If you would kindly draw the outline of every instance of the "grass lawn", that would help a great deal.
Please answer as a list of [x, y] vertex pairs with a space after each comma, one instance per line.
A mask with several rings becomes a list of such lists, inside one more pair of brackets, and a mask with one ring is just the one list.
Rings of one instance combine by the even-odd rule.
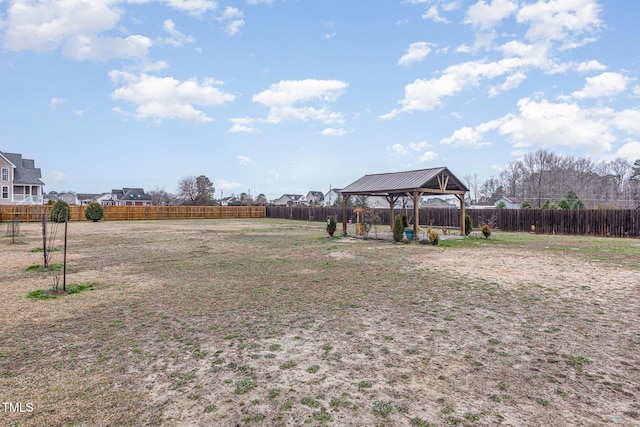
[[[51, 288], [60, 271], [29, 268], [42, 263], [42, 254], [34, 250], [43, 242], [39, 224], [21, 224], [20, 244], [11, 244], [11, 237], [0, 237], [0, 425], [174, 426], [299, 425], [374, 426], [516, 425], [521, 426], [640, 425], [640, 240], [493, 232], [490, 239], [445, 240], [438, 246], [327, 237], [324, 223], [265, 219], [69, 223], [66, 286], [81, 286], [84, 291], [49, 299], [26, 298], [30, 292]], [[62, 263], [63, 251], [53, 252], [51, 263]]]

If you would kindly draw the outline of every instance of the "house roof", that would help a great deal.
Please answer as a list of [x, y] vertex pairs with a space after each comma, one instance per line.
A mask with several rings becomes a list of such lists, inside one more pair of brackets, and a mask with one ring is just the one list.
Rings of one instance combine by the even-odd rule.
[[498, 202], [503, 199], [511, 203], [516, 204], [520, 204], [522, 203], [522, 199], [514, 197], [503, 196], [496, 202]]
[[423, 191], [433, 194], [449, 194], [462, 193], [470, 190], [444, 166], [437, 168], [425, 169], [410, 171], [366, 175], [355, 181], [341, 190], [342, 194], [352, 195], [357, 194], [368, 194], [372, 195], [397, 194], [415, 191]]
[[77, 196], [79, 200], [87, 200], [96, 198], [102, 195], [103, 194], [99, 194], [81, 193], [77, 193]]
[[112, 190], [112, 194], [116, 195], [118, 200], [138, 200], [151, 201], [152, 199], [150, 195], [145, 193], [142, 188], [123, 188], [122, 190], [116, 189], [117, 190]]
[[318, 199], [319, 200], [324, 200], [324, 194], [320, 191], [309, 191], [308, 195], [309, 194], [311, 194], [311, 196]]
[[41, 172], [40, 168], [35, 168], [35, 162], [31, 159], [23, 159], [21, 154], [0, 152], [0, 154], [14, 166], [14, 172], [13, 183], [16, 184], [39, 185], [45, 185], [40, 179], [41, 177]]

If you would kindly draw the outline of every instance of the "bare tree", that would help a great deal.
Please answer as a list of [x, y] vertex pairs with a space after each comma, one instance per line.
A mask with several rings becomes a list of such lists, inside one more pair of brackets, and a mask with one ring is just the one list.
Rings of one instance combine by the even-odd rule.
[[197, 200], [198, 192], [196, 184], [196, 180], [195, 176], [188, 176], [180, 179], [178, 183], [178, 192], [177, 196], [182, 204], [189, 205], [195, 205]]
[[157, 186], [148, 192], [151, 197], [153, 205], [163, 206], [167, 206], [173, 203], [172, 202], [174, 197], [171, 193], [167, 192], [164, 188]]
[[184, 205], [213, 205], [214, 201], [213, 197], [215, 192], [215, 189], [212, 182], [204, 175], [197, 176], [199, 177], [189, 176], [185, 177], [179, 180], [178, 187], [178, 197]]
[[464, 176], [463, 180], [464, 179], [470, 191], [471, 204], [478, 204], [478, 193], [480, 185], [479, 178], [476, 172], [472, 175], [468, 174]]

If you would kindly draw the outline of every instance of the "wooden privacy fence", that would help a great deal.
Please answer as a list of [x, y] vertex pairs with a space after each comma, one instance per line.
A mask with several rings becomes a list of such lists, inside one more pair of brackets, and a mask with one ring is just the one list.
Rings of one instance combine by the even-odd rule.
[[[124, 220], [198, 219], [222, 219], [251, 218], [266, 218], [265, 206], [104, 206], [105, 215], [103, 219], [107, 221]], [[0, 221], [18, 220], [22, 222], [28, 222], [41, 221], [43, 212], [45, 211], [48, 219], [52, 205], [2, 205], [0, 209]], [[87, 221], [84, 212], [87, 206], [70, 206], [71, 221]]]
[[[491, 216], [496, 216], [498, 229], [515, 232], [531, 232], [531, 225], [535, 226], [536, 233], [545, 234], [589, 235], [598, 236], [640, 237], [640, 210], [565, 210], [511, 209], [467, 209], [466, 213], [471, 217], [474, 228], [481, 227]], [[269, 206], [266, 210], [266, 218], [281, 218], [298, 220], [325, 221], [329, 215], [333, 215], [338, 222], [342, 222], [342, 208]], [[460, 211], [456, 209], [445, 209], [421, 208], [419, 212], [419, 224], [423, 227], [431, 225], [435, 227], [460, 227]], [[390, 209], [374, 209], [381, 219], [382, 224], [386, 225], [390, 224]], [[355, 223], [355, 217], [352, 209], [347, 209], [347, 220], [352, 219]], [[407, 216], [413, 224], [413, 213], [411, 209], [406, 209]], [[405, 214], [405, 209], [395, 209], [396, 214]]]

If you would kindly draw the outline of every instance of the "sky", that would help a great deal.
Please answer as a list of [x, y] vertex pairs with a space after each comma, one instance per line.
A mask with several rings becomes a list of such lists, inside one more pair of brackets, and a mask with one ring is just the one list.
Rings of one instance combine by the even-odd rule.
[[364, 175], [447, 166], [459, 179], [476, 173], [481, 180], [500, 174], [507, 164], [541, 148], [598, 162], [622, 157], [632, 162], [640, 158], [639, 2], [614, 0], [390, 0], [379, 1], [303, 0], [0, 0], [0, 151], [23, 154], [41, 168], [46, 191], [108, 192], [115, 188], [138, 187], [176, 192], [180, 178], [205, 175], [215, 184], [215, 198], [246, 192], [275, 199], [284, 194], [303, 194], [343, 187]]

